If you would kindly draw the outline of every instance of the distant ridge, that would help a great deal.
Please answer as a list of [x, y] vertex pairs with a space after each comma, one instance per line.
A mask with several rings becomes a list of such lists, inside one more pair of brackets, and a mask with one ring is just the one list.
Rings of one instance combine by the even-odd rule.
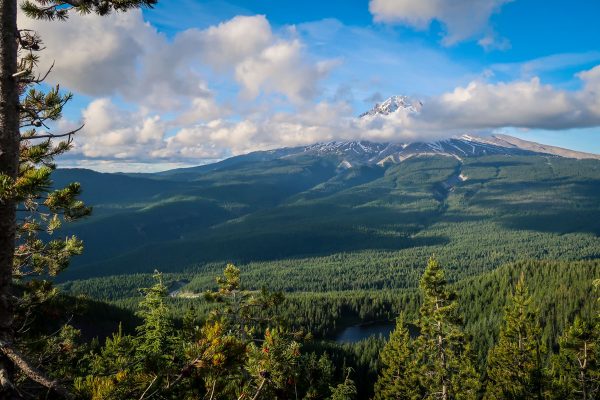
[[506, 135], [479, 136], [471, 135], [462, 135], [462, 136], [430, 142], [378, 143], [367, 141], [336, 141], [324, 143], [319, 143], [289, 152], [285, 157], [292, 157], [302, 153], [309, 153], [321, 155], [334, 155], [340, 157], [344, 163], [345, 169], [353, 165], [399, 163], [412, 157], [438, 155], [453, 157], [459, 159], [491, 155], [537, 155], [541, 154], [579, 159], [600, 159], [600, 155], [580, 152], [523, 140]]
[[541, 144], [506, 135], [495, 134], [488, 136], [464, 135], [431, 142], [375, 142], [362, 140], [346, 141], [332, 141], [303, 146], [253, 152], [232, 157], [215, 163], [194, 167], [176, 169], [162, 172], [154, 175], [167, 177], [177, 175], [182, 179], [187, 175], [193, 176], [198, 173], [202, 174], [223, 169], [228, 169], [248, 163], [260, 161], [268, 161], [307, 156], [318, 156], [336, 159], [340, 169], [346, 169], [368, 165], [376, 165], [381, 166], [400, 163], [410, 158], [426, 156], [444, 156], [451, 157], [461, 160], [468, 158], [494, 155], [503, 156], [525, 156], [542, 155], [578, 159], [593, 159], [600, 160], [600, 155], [570, 150], [558, 147]]
[[596, 159], [600, 160], [600, 155], [596, 154], [576, 151], [554, 146], [541, 144], [506, 135], [496, 134], [496, 135], [491, 136], [499, 141], [498, 143], [504, 142], [508, 145], [511, 145], [520, 148], [540, 153], [551, 154], [567, 158], [584, 159]]

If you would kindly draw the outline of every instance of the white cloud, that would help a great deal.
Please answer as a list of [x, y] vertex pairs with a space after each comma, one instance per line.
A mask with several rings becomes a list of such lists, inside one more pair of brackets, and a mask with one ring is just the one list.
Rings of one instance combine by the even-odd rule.
[[40, 69], [45, 70], [55, 61], [55, 66], [50, 77], [50, 81], [64, 83], [72, 90], [92, 95], [103, 95], [125, 85], [134, 79], [137, 60], [144, 53], [144, 43], [139, 42], [141, 38], [146, 37], [151, 27], [143, 23], [140, 11], [116, 14], [111, 18], [104, 18], [92, 15], [76, 16], [67, 23], [61, 22], [29, 19], [19, 10], [19, 27], [38, 31], [42, 37], [45, 49], [41, 54]]
[[164, 143], [165, 125], [158, 115], [148, 115], [142, 112], [129, 112], [119, 109], [109, 98], [100, 98], [90, 103], [82, 113], [83, 121], [85, 125], [82, 131], [77, 135], [74, 152], [90, 158], [107, 159], [136, 160], [150, 160], [148, 152], [153, 149], [162, 147]]
[[183, 39], [187, 36], [195, 36], [199, 39], [203, 54], [204, 61], [216, 69], [227, 69], [245, 59], [258, 54], [274, 42], [275, 38], [273, 34], [269, 23], [265, 16], [261, 15], [247, 17], [245, 16], [238, 16], [230, 20], [209, 28], [203, 31], [193, 30], [183, 34]]
[[[93, 15], [72, 15], [68, 23], [29, 20], [23, 14], [19, 15], [20, 27], [39, 31], [47, 47], [41, 54], [41, 70], [57, 61], [48, 83], [58, 83], [70, 90], [96, 97], [81, 113], [85, 127], [76, 138], [74, 151], [67, 156], [68, 163], [75, 158], [88, 157], [100, 163], [112, 160], [117, 163], [164, 162], [190, 161], [195, 163], [265, 146], [276, 146], [284, 142], [273, 129], [291, 124], [270, 122], [270, 104], [255, 104], [251, 101], [235, 102], [233, 98], [217, 101], [204, 76], [220, 76], [227, 84], [238, 83], [240, 94], [249, 99], [263, 95], [279, 95], [276, 101], [286, 107], [286, 102], [291, 101], [297, 106], [304, 104], [319, 92], [318, 84], [335, 63], [330, 61], [312, 61], [292, 28], [286, 32], [287, 38], [273, 32], [265, 16], [241, 16], [205, 29], [187, 29], [169, 40], [144, 20], [140, 10], [104, 18]], [[302, 127], [296, 123], [295, 142], [301, 142]], [[231, 122], [223, 119], [231, 115], [239, 122]], [[67, 121], [57, 127], [64, 128], [72, 124]], [[267, 114], [246, 114], [256, 112], [257, 108]], [[63, 45], [67, 37], [70, 46]]]
[[209, 121], [229, 115], [232, 111], [227, 105], [218, 105], [213, 98], [207, 98], [199, 97], [193, 99], [189, 105], [187, 110], [180, 114], [176, 119], [175, 123], [184, 126], [197, 123], [200, 121]]
[[583, 88], [578, 91], [558, 90], [549, 84], [542, 84], [538, 76], [528, 80], [506, 83], [490, 83], [476, 81], [433, 99], [427, 104], [417, 122], [426, 126], [437, 126], [441, 130], [445, 125], [447, 129], [481, 130], [505, 127], [535, 128], [556, 130], [600, 125], [600, 65], [577, 75], [583, 81]]
[[244, 95], [251, 98], [255, 98], [263, 91], [267, 93], [284, 93], [291, 101], [298, 102], [313, 98], [317, 92], [317, 82], [327, 74], [333, 63], [323, 63], [311, 64], [304, 62], [302, 54], [302, 44], [297, 40], [282, 41], [266, 48], [258, 55], [246, 59], [237, 65], [235, 71], [236, 80], [241, 83], [245, 90]]
[[585, 105], [591, 115], [600, 118], [600, 65], [599, 65], [590, 70], [581, 72], [577, 75], [584, 83], [584, 87], [583, 91], [580, 95], [581, 100]]
[[[445, 25], [446, 33], [442, 41], [444, 45], [452, 45], [464, 40], [484, 36], [481, 42], [482, 46], [490, 48], [497, 41], [494, 35], [484, 35], [489, 29], [489, 20], [492, 14], [504, 4], [513, 0], [421, 0], [417, 1], [411, 0], [370, 0], [369, 9], [376, 22], [404, 24], [420, 30], [428, 29], [434, 19]], [[506, 46], [506, 39], [501, 39], [502, 46]]]
[[40, 70], [45, 70], [54, 62], [54, 68], [48, 78], [48, 83], [58, 83], [74, 92], [94, 96], [104, 96], [121, 95], [124, 99], [142, 106], [163, 110], [178, 109], [185, 106], [187, 98], [210, 97], [211, 94], [201, 75], [196, 72], [191, 64], [190, 49], [184, 49], [170, 42], [152, 26], [144, 21], [141, 10], [134, 10], [127, 13], [117, 13], [108, 18], [90, 14], [84, 15], [72, 14], [68, 22], [31, 20], [19, 13], [19, 27], [35, 30], [41, 35], [45, 49], [40, 54]]
[[213, 94], [206, 81], [209, 67], [213, 73], [238, 83], [245, 96], [255, 97], [263, 93], [281, 94], [296, 102], [308, 100], [316, 94], [319, 81], [323, 78], [331, 64], [310, 61], [299, 39], [286, 39], [274, 34], [268, 21], [264, 16], [240, 16], [203, 30], [191, 29], [180, 32], [171, 41], [144, 20], [140, 10], [127, 13], [119, 13], [109, 18], [92, 15], [72, 15], [68, 23], [31, 20], [20, 13], [18, 22], [22, 27], [39, 31], [47, 47], [41, 54], [41, 69], [48, 68], [54, 60], [56, 65], [48, 81], [58, 83], [76, 92], [94, 96], [122, 95], [127, 101], [160, 111], [178, 111], [190, 105], [197, 108], [199, 101], [213, 101]]
[[426, 99], [420, 114], [415, 114], [402, 110], [388, 116], [371, 119], [356, 119], [351, 108], [346, 102], [308, 104], [289, 112], [280, 112], [269, 115], [259, 111], [239, 120], [216, 118], [207, 122], [191, 124], [177, 129], [170, 135], [165, 134], [170, 125], [155, 115], [142, 112], [127, 112], [120, 110], [109, 99], [100, 99], [91, 103], [82, 113], [86, 127], [76, 141], [78, 154], [100, 160], [158, 163], [162, 165], [197, 164], [257, 150], [305, 145], [321, 141], [354, 139], [395, 142], [436, 140], [464, 133], [487, 133], [503, 127], [542, 129], [565, 129], [594, 126], [600, 126], [600, 66], [576, 75], [582, 80], [582, 88], [577, 91], [559, 90], [550, 85], [544, 84], [537, 78], [506, 83], [490, 83], [480, 79], [440, 95]]
[[189, 160], [222, 158], [227, 156], [246, 153], [251, 151], [301, 145], [334, 138], [336, 130], [343, 121], [342, 110], [348, 112], [346, 105], [334, 105], [326, 103], [320, 103], [302, 112], [296, 113], [279, 113], [269, 117], [259, 114], [250, 116], [243, 121], [217, 120], [181, 129], [173, 136], [166, 139], [166, 146], [153, 154], [159, 157], [169, 159], [184, 159]]

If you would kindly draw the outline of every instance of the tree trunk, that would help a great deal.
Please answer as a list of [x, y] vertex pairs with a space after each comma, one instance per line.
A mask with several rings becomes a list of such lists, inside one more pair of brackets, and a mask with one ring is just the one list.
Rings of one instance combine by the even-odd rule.
[[[17, 0], [0, 0], [0, 142], [0, 174], [16, 180], [18, 169], [19, 145], [19, 93], [16, 78], [12, 77], [17, 71]], [[15, 242], [16, 210], [15, 203], [12, 199], [0, 199], [0, 340], [11, 341], [13, 314], [11, 296], [12, 271]]]
[[584, 341], [583, 357], [583, 361], [581, 362], [580, 360], [580, 379], [582, 386], [582, 399], [584, 400], [588, 400], [587, 379], [587, 363], [588, 357], [587, 359], [588, 352], [587, 341]]
[[[442, 330], [441, 321], [437, 321], [436, 325], [437, 329], [437, 344], [441, 363], [442, 377], [441, 376], [442, 383], [442, 387], [441, 396], [442, 400], [448, 400], [448, 388], [446, 372], [447, 373], [446, 363], [445, 352], [442, 334]], [[439, 305], [437, 297], [435, 300], [435, 307], [436, 311], [439, 311]]]

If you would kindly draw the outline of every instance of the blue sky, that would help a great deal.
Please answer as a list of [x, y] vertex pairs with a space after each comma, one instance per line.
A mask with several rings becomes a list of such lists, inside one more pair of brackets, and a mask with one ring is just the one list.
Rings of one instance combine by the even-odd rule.
[[[66, 25], [19, 20], [40, 31], [48, 47], [42, 62], [57, 61], [54, 80], [77, 95], [59, 129], [86, 122], [80, 143], [68, 160], [69, 165], [81, 165], [103, 170], [156, 170], [175, 166], [199, 164], [252, 150], [303, 144], [324, 140], [355, 138], [386, 141], [433, 140], [462, 133], [488, 134], [501, 131], [530, 140], [600, 154], [600, 24], [596, 23], [600, 10], [599, 1], [519, 0], [363, 0], [294, 1], [282, 0], [173, 0], [162, 2], [154, 9], [106, 18], [74, 16]], [[356, 115], [391, 95], [406, 95], [424, 102], [422, 116], [404, 115], [375, 127], [361, 125], [352, 120]], [[63, 35], [81, 36], [70, 53], [57, 51]], [[100, 72], [92, 80], [80, 71]], [[88, 35], [75, 35], [79, 29]]]

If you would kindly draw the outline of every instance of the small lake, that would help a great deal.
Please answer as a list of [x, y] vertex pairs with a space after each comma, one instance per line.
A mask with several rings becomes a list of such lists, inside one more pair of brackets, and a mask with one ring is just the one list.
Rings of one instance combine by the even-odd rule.
[[395, 322], [375, 322], [373, 323], [363, 324], [351, 326], [346, 328], [336, 337], [335, 341], [339, 343], [354, 343], [367, 338], [380, 335], [387, 339], [395, 327]]

